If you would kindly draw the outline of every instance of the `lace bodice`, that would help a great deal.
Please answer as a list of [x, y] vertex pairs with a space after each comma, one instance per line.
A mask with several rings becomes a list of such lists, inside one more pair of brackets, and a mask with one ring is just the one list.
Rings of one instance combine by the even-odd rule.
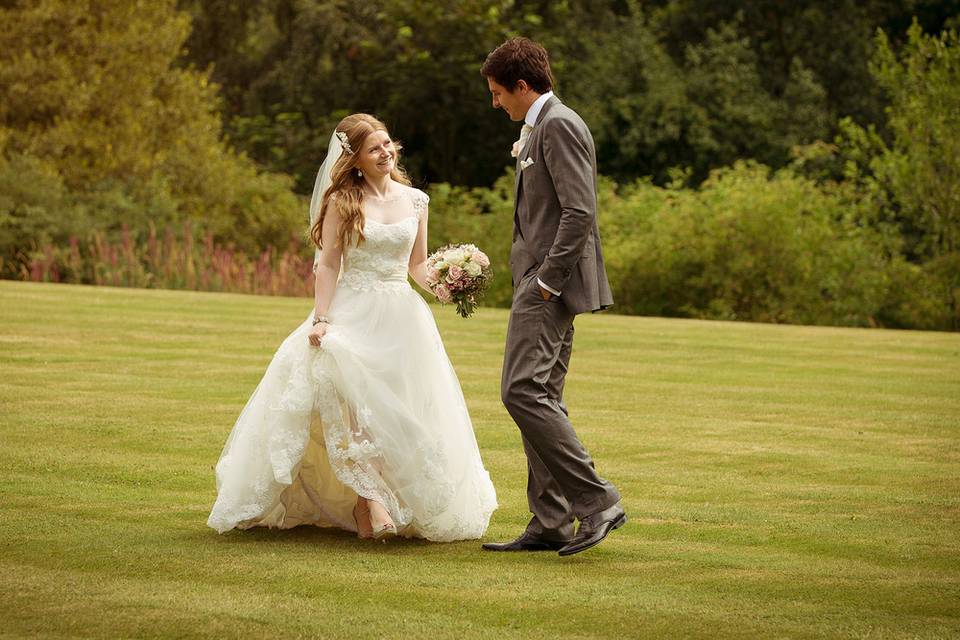
[[365, 242], [346, 248], [343, 253], [342, 267], [338, 285], [365, 291], [399, 291], [409, 288], [407, 273], [410, 256], [417, 234], [419, 221], [426, 210], [429, 198], [425, 193], [411, 188], [408, 195], [401, 196], [397, 204], [405, 209], [408, 214], [393, 223], [381, 223], [366, 217], [364, 225]]

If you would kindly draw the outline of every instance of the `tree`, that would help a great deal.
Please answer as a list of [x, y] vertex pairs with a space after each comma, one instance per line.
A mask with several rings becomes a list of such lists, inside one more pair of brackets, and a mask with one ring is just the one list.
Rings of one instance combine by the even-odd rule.
[[[0, 105], [0, 148], [4, 171], [29, 170], [29, 175], [57, 177], [36, 181], [35, 190], [48, 185], [58, 196], [7, 190], [0, 195], [0, 230], [5, 248], [4, 275], [14, 274], [17, 260], [9, 251], [26, 251], [25, 242], [36, 241], [32, 217], [48, 217], [52, 223], [44, 227], [45, 240], [63, 241], [78, 229], [116, 230], [123, 224], [144, 232], [150, 222], [160, 225], [194, 219], [218, 238], [251, 250], [267, 244], [285, 244], [303, 217], [302, 205], [289, 191], [289, 178], [259, 173], [252, 161], [230, 150], [222, 140], [216, 90], [205, 73], [175, 65], [189, 29], [189, 19], [169, 0], [155, 2], [28, 0], [0, 10], [0, 92], [6, 97]], [[54, 202], [61, 210], [37, 210]]]
[[632, 5], [627, 15], [612, 16], [574, 55], [560, 47], [559, 52], [565, 56], [567, 77], [563, 82], [566, 99], [580, 111], [591, 126], [598, 145], [601, 172], [625, 181], [648, 174], [660, 185], [669, 181], [672, 167], [690, 167], [695, 183], [705, 178], [711, 169], [751, 157], [774, 167], [785, 165], [792, 146], [809, 142], [829, 133], [830, 125], [821, 87], [797, 60], [786, 90], [775, 96], [763, 84], [756, 54], [734, 23], [721, 25], [716, 31], [710, 29], [704, 42], [688, 46], [682, 60], [677, 62], [667, 52], [640, 9]]
[[927, 32], [940, 32], [949, 20], [960, 14], [960, 0], [806, 0], [802, 2], [786, 2], [782, 0], [654, 0], [647, 4], [659, 37], [676, 60], [682, 58], [690, 45], [705, 41], [710, 30], [717, 30], [723, 23], [737, 22], [755, 52], [764, 88], [776, 96], [783, 94], [792, 78], [795, 63], [799, 61], [826, 91], [826, 102], [834, 123], [838, 117], [849, 116], [862, 123], [882, 124], [884, 101], [868, 69], [874, 45], [871, 34], [880, 27], [898, 40], [916, 15]]
[[871, 72], [890, 100], [886, 113], [892, 140], [888, 142], [872, 128], [865, 129], [849, 120], [843, 124], [843, 136], [839, 142], [848, 160], [848, 176], [862, 184], [865, 192], [873, 198], [885, 219], [898, 227], [902, 237], [904, 258], [919, 268], [916, 276], [907, 286], [917, 289], [927, 288], [942, 300], [943, 320], [930, 319], [932, 326], [960, 328], [960, 168], [960, 49], [957, 31], [946, 31], [938, 36], [927, 36], [916, 21], [908, 31], [907, 40], [899, 53], [894, 50], [887, 35], [879, 30], [876, 39], [876, 53], [871, 64]]
[[[226, 86], [226, 118], [232, 139], [268, 168], [294, 174], [299, 192], [308, 194], [332, 129], [343, 116], [363, 110], [381, 118], [404, 145], [407, 165], [417, 182], [492, 183], [510, 161], [507, 151], [516, 135], [490, 107], [489, 94], [478, 72], [485, 54], [510, 34], [505, 14], [512, 3], [508, 0], [445, 0], [429, 3], [407, 0], [356, 2], [345, 0], [265, 0], [220, 16], [220, 0], [195, 0], [187, 4], [199, 28], [192, 38], [187, 60], [204, 65], [213, 63], [213, 77]], [[241, 28], [241, 35], [222, 33]]]

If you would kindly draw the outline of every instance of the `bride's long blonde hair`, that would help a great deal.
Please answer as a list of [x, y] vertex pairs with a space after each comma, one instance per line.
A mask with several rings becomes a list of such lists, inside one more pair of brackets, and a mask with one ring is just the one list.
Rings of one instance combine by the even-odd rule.
[[[348, 153], [345, 149], [333, 167], [331, 173], [331, 185], [323, 195], [319, 215], [310, 232], [311, 240], [322, 249], [322, 229], [324, 220], [332, 205], [334, 212], [339, 218], [337, 245], [344, 247], [351, 245], [355, 240], [358, 245], [364, 241], [363, 188], [364, 180], [356, 169], [358, 157], [368, 136], [377, 131], [389, 132], [382, 122], [370, 114], [359, 113], [346, 116], [338, 125], [336, 130], [345, 134], [352, 153]], [[391, 176], [393, 180], [405, 185], [410, 185], [410, 181], [405, 172], [399, 164], [401, 145], [394, 141], [396, 156]]]

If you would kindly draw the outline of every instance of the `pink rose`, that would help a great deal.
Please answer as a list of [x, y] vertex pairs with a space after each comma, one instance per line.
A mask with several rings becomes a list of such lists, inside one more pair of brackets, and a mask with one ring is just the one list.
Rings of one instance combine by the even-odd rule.
[[483, 268], [490, 266], [490, 261], [487, 255], [481, 251], [478, 250], [473, 253], [471, 257], [471, 260], [476, 263]]
[[434, 291], [438, 299], [442, 302], [447, 303], [451, 302], [452, 298], [450, 291], [446, 286], [441, 284], [436, 287], [435, 291]]
[[426, 275], [429, 282], [435, 283], [439, 281], [440, 277], [439, 271], [431, 265], [427, 267]]
[[447, 276], [447, 281], [451, 283], [455, 282], [461, 279], [463, 275], [463, 269], [456, 265], [450, 265]]

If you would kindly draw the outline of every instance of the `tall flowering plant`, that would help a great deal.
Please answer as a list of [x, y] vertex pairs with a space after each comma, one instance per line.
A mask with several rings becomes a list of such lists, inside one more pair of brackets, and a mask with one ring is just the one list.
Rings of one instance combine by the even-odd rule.
[[438, 300], [443, 304], [456, 303], [458, 313], [466, 319], [475, 311], [477, 300], [486, 288], [493, 274], [488, 256], [472, 244], [459, 244], [443, 246], [429, 256], [427, 262], [427, 283]]

